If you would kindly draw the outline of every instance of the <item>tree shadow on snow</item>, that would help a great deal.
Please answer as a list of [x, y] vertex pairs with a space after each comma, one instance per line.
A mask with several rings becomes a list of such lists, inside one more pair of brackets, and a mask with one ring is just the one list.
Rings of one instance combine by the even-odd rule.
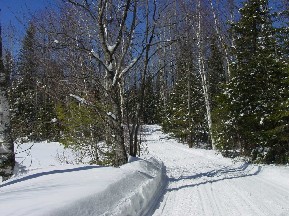
[[[164, 196], [166, 192], [177, 191], [186, 188], [195, 187], [200, 185], [204, 185], [209, 183], [213, 183], [225, 180], [241, 178], [253, 176], [258, 175], [261, 171], [261, 166], [258, 166], [256, 171], [251, 173], [249, 172], [252, 170], [247, 170], [250, 164], [246, 163], [245, 163], [240, 166], [241, 167], [232, 168], [228, 167], [224, 167], [218, 170], [213, 170], [208, 172], [200, 173], [194, 175], [188, 176], [181, 176], [178, 178], [167, 178], [167, 188], [163, 190], [162, 196], [161, 196], [154, 202], [157, 204], [155, 204], [150, 212], [151, 214], [149, 215], [152, 215], [155, 210], [159, 208], [161, 203], [164, 201]], [[180, 181], [189, 180], [195, 180], [200, 178], [205, 178], [204, 181], [192, 184], [189, 184], [181, 186], [174, 188], [168, 188], [168, 187], [171, 183]], [[256, 166], [252, 167], [256, 169]]]
[[6, 183], [1, 184], [0, 187], [0, 188], [3, 187], [14, 184], [28, 180], [29, 180], [40, 177], [48, 175], [59, 174], [63, 173], [74, 172], [88, 170], [102, 167], [100, 166], [82, 166], [84, 167], [79, 167], [75, 168], [60, 170], [54, 170], [43, 172], [33, 174], [22, 177], [18, 179], [12, 180]]
[[195, 183], [193, 184], [189, 184], [181, 186], [174, 188], [168, 188], [167, 190], [168, 192], [173, 191], [175, 191], [186, 188], [199, 186], [200, 185], [204, 185], [209, 183], [213, 183], [221, 181], [226, 180], [241, 178], [253, 176], [258, 175], [261, 171], [261, 166], [255, 167], [257, 166], [253, 166], [252, 169], [257, 168], [255, 172], [249, 172], [252, 170], [247, 170], [249, 166], [249, 163], [245, 163], [240, 166], [241, 167], [234, 168], [224, 167], [218, 170], [213, 170], [208, 172], [200, 173], [194, 175], [188, 176], [182, 176], [178, 178], [170, 178], [168, 179], [169, 183], [181, 181], [186, 180], [195, 180], [200, 178], [204, 178], [202, 182]]

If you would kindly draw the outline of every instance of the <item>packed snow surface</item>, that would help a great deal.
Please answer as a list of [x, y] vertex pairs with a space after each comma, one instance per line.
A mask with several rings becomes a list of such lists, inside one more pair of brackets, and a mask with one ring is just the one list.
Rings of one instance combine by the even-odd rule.
[[154, 125], [145, 127], [144, 131], [146, 142], [146, 153], [141, 158], [130, 158], [130, 163], [118, 168], [79, 164], [73, 164], [74, 156], [72, 152], [64, 149], [57, 143], [44, 143], [26, 144], [17, 149], [18, 153], [16, 157], [19, 163], [16, 177], [0, 185], [0, 216], [36, 216], [43, 215], [64, 216], [113, 215], [130, 216], [157, 215], [170, 216], [213, 215], [228, 216], [241, 215], [248, 216], [252, 215], [289, 216], [289, 168], [285, 166], [269, 166], [253, 165], [240, 161], [235, 161], [223, 157], [212, 150], [190, 149], [162, 132], [159, 126]]
[[223, 157], [212, 150], [194, 149], [190, 149], [186, 146], [177, 142], [161, 132], [160, 128], [153, 126], [147, 127], [147, 144], [150, 155], [157, 157], [164, 162], [167, 170], [168, 180], [168, 185], [159, 201], [151, 212], [152, 215], [175, 216], [235, 216], [289, 216], [289, 167], [251, 165], [245, 162], [239, 162]]

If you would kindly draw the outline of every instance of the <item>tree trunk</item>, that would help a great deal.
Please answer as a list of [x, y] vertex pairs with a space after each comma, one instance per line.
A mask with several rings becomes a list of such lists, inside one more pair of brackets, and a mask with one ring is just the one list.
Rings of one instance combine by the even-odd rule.
[[8, 95], [7, 91], [9, 86], [9, 71], [4, 69], [2, 50], [1, 25], [0, 28], [0, 175], [2, 176], [2, 180], [4, 181], [10, 178], [13, 174], [15, 163], [14, 147], [11, 135], [10, 118], [9, 108]]
[[197, 36], [198, 56], [198, 61], [199, 71], [201, 78], [203, 93], [205, 101], [206, 112], [208, 128], [209, 128], [209, 134], [211, 142], [212, 148], [215, 149], [215, 144], [214, 139], [212, 133], [212, 127], [211, 108], [211, 104], [210, 104], [208, 88], [207, 75], [205, 71], [204, 65], [204, 61], [202, 48], [202, 44], [201, 25], [201, 0], [199, 0], [198, 3], [198, 21]]
[[107, 114], [107, 119], [106, 140], [107, 144], [109, 144], [113, 146], [114, 152], [114, 166], [120, 166], [126, 163], [127, 163], [128, 160], [126, 152], [124, 136], [124, 128], [123, 128], [121, 104], [120, 93], [121, 91], [119, 90], [120, 86], [118, 85], [113, 86], [112, 84], [112, 80], [108, 78], [107, 81], [108, 92], [107, 99], [107, 107], [109, 110]]

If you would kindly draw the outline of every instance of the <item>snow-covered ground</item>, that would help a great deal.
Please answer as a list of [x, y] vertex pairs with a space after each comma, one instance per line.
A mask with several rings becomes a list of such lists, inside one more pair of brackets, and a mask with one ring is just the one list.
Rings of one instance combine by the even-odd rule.
[[148, 144], [149, 154], [154, 156], [163, 161], [167, 169], [168, 181], [168, 185], [158, 203], [152, 213], [153, 215], [174, 216], [215, 216], [241, 216], [289, 216], [289, 167], [264, 166], [252, 165], [242, 162], [235, 162], [218, 154], [214, 151], [198, 149], [189, 149], [188, 147], [178, 143], [174, 140], [163, 134], [156, 126], [148, 128]]
[[35, 144], [29, 152], [30, 143], [22, 146], [22, 150], [18, 149], [17, 160], [22, 163], [19, 167], [19, 174], [12, 179], [0, 185], [0, 216], [15, 216], [19, 215], [26, 216], [51, 215], [56, 216], [77, 215], [81, 216], [92, 215], [161, 215], [165, 216], [218, 215], [222, 216], [243, 215], [256, 215], [285, 216], [289, 215], [289, 168], [285, 167], [250, 165], [240, 161], [236, 162], [218, 155], [215, 151], [196, 149], [190, 149], [162, 133], [159, 126], [148, 126], [145, 128], [147, 152], [141, 159], [133, 159], [131, 163], [125, 165], [120, 168], [104, 167], [80, 164], [69, 164], [73, 159], [74, 155], [69, 151], [64, 149], [56, 143], [43, 143]]
[[20, 163], [18, 173], [15, 177], [5, 182], [0, 185], [0, 216], [37, 216], [41, 215], [62, 216], [84, 216], [101, 215], [105, 216], [118, 215], [145, 215], [152, 205], [155, 199], [161, 192], [165, 186], [165, 170], [162, 163], [153, 158], [149, 157], [145, 160], [138, 158], [130, 158], [130, 163], [118, 168], [79, 164], [65, 164], [70, 163], [74, 156], [72, 152], [64, 149], [57, 143], [37, 143], [33, 145], [30, 143], [21, 145], [17, 150], [16, 160]]

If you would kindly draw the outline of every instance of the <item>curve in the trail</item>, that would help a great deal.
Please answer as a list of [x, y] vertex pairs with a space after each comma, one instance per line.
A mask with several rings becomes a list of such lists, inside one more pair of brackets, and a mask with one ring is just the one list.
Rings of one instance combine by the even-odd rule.
[[212, 150], [194, 149], [190, 149], [165, 135], [158, 126], [147, 126], [146, 131], [147, 146], [150, 155], [157, 157], [164, 162], [167, 170], [168, 182], [167, 188], [150, 213], [154, 215], [175, 216], [234, 216], [238, 216], [242, 215], [247, 216], [289, 216], [289, 167], [273, 167], [252, 165], [242, 162], [235, 162], [230, 159], [223, 157]]

